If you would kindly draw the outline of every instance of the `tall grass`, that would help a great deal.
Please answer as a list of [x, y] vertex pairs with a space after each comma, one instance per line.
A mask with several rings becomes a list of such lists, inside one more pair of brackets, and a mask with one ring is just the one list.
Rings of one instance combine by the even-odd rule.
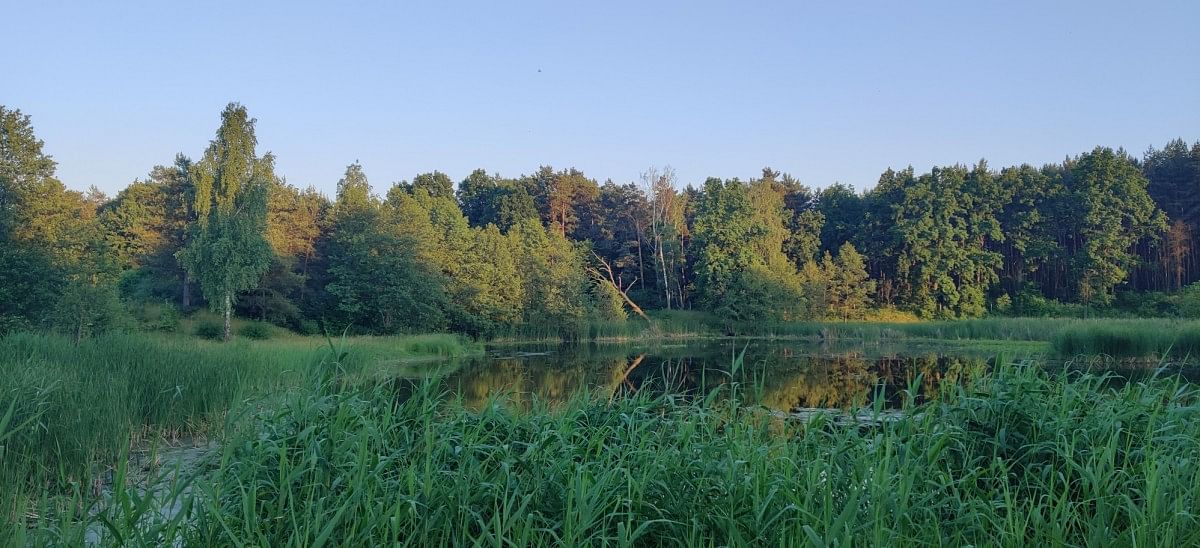
[[[323, 359], [322, 343], [315, 339], [291, 339], [278, 341], [218, 343], [177, 336], [142, 334], [114, 334], [73, 344], [68, 338], [44, 334], [17, 334], [0, 338], [0, 417], [7, 417], [0, 427], [0, 515], [11, 516], [26, 496], [94, 488], [91, 483], [102, 480], [106, 470], [119, 462], [130, 448], [159, 438], [206, 436], [225, 422], [225, 414], [249, 396], [279, 393], [300, 386], [313, 366]], [[450, 334], [425, 336], [354, 339], [342, 361], [349, 371], [366, 371], [411, 357], [461, 355], [479, 349]]]
[[1104, 321], [1074, 324], [1061, 330], [1052, 338], [1052, 347], [1057, 354], [1064, 357], [1083, 355], [1106, 355], [1121, 358], [1200, 358], [1200, 322], [1153, 323], [1134, 321]]
[[[714, 397], [688, 403], [668, 397], [617, 399], [578, 396], [563, 408], [514, 412], [500, 402], [472, 412], [427, 385], [401, 395], [388, 386], [301, 394], [262, 416], [262, 425], [226, 444], [216, 468], [183, 497], [185, 512], [167, 521], [118, 503], [101, 515], [105, 523], [157, 522], [138, 528], [111, 526], [111, 536], [166, 531], [191, 545], [603, 545], [1193, 545], [1200, 542], [1197, 498], [1200, 493], [1200, 405], [1196, 388], [1166, 379], [1112, 387], [1104, 377], [1048, 374], [1035, 367], [1004, 367], [970, 389], [961, 387], [937, 402], [909, 408], [902, 419], [856, 428], [819, 418], [807, 423], [782, 422], [754, 408], [728, 404]], [[47, 531], [65, 542], [72, 540], [70, 528]]]
[[[1057, 318], [1017, 318], [997, 317], [967, 320], [894, 323], [870, 322], [794, 322], [779, 324], [766, 323], [737, 326], [735, 330], [738, 334], [783, 337], [834, 339], [877, 340], [915, 338], [945, 340], [989, 340], [1052, 341], [1060, 332], [1094, 326], [1112, 329], [1136, 329], [1148, 332], [1160, 330], [1183, 330], [1190, 324], [1170, 319], [1079, 319]], [[1190, 326], [1197, 327], [1195, 321]]]
[[[652, 311], [650, 322], [633, 318], [623, 322], [585, 322], [573, 327], [534, 325], [521, 325], [495, 337], [496, 342], [522, 341], [526, 342], [571, 340], [602, 341], [620, 341], [656, 339], [707, 339], [733, 336], [830, 341], [837, 340], [874, 342], [913, 339], [949, 341], [1056, 341], [1065, 337], [1086, 338], [1078, 333], [1127, 333], [1130, 339], [1142, 338], [1142, 342], [1128, 345], [1130, 356], [1154, 358], [1163, 347], [1160, 343], [1169, 332], [1171, 340], [1189, 349], [1196, 348], [1194, 341], [1200, 332], [1200, 322], [1185, 322], [1173, 319], [1114, 319], [1024, 318], [1001, 317], [950, 321], [871, 321], [825, 322], [810, 321], [725, 323], [710, 313], [694, 311]], [[1080, 346], [1078, 350], [1087, 351], [1087, 346]], [[1098, 343], [1095, 350], [1104, 350]]]

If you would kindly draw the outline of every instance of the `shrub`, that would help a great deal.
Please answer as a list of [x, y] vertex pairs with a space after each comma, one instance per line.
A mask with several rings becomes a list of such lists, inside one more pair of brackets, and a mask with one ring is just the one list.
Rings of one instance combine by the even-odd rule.
[[1007, 294], [1003, 294], [995, 300], [993, 309], [995, 313], [1002, 315], [1008, 315], [1012, 313], [1013, 309], [1013, 302], [1011, 297]]
[[71, 283], [56, 304], [51, 320], [52, 324], [56, 331], [71, 335], [77, 340], [110, 332], [119, 331], [128, 327], [130, 323], [128, 314], [118, 297], [115, 287], [103, 284], [97, 285], [86, 283]]
[[197, 337], [212, 340], [221, 340], [224, 336], [224, 328], [222, 323], [212, 320], [205, 319], [197, 322], [194, 332]]
[[163, 302], [161, 303], [143, 303], [132, 307], [131, 313], [141, 329], [150, 331], [173, 332], [178, 330], [181, 319], [181, 312], [171, 303]]
[[271, 338], [272, 334], [272, 328], [267, 324], [260, 322], [251, 322], [242, 327], [238, 333], [239, 335], [252, 340], [263, 340]]
[[627, 320], [628, 315], [624, 309], [625, 303], [617, 288], [608, 282], [601, 281], [593, 284], [591, 288], [595, 305], [595, 315], [599, 320], [619, 322]]
[[317, 322], [312, 320], [305, 319], [294, 323], [291, 327], [298, 334], [307, 336], [320, 334], [321, 332], [320, 328]]
[[180, 293], [180, 285], [178, 279], [173, 276], [165, 276], [160, 272], [148, 267], [140, 267], [122, 273], [118, 282], [118, 288], [123, 299], [139, 302], [159, 302], [174, 298]]
[[1188, 318], [1200, 318], [1200, 282], [1196, 282], [1186, 287], [1180, 294], [1178, 298], [1178, 310], [1181, 316]]
[[898, 310], [893, 307], [881, 307], [881, 308], [869, 311], [864, 319], [865, 321], [872, 322], [901, 323], [914, 323], [922, 321], [917, 315], [911, 312]]
[[1048, 299], [1036, 291], [1025, 290], [1018, 293], [1014, 301], [1014, 309], [1015, 315], [1027, 317], [1071, 317], [1080, 318], [1088, 315], [1088, 309], [1084, 305], [1073, 303], [1065, 303], [1052, 299]]
[[1137, 317], [1170, 317], [1179, 315], [1177, 299], [1172, 296], [1162, 292], [1137, 292], [1130, 291], [1117, 294], [1116, 308]]

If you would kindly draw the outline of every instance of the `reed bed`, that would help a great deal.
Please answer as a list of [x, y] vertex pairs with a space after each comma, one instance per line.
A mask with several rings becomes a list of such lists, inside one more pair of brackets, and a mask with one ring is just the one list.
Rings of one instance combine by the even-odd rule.
[[[1155, 351], [1165, 348], [1159, 343], [1167, 337], [1180, 348], [1195, 349], [1200, 332], [1200, 322], [1171, 319], [1129, 319], [1019, 318], [1002, 317], [947, 321], [886, 322], [876, 321], [821, 322], [813, 321], [728, 323], [708, 313], [692, 311], [654, 311], [649, 322], [635, 318], [622, 322], [585, 322], [573, 327], [530, 325], [518, 326], [511, 331], [494, 337], [496, 342], [517, 342], [574, 340], [603, 342], [655, 339], [705, 339], [729, 337], [750, 337], [828, 341], [845, 340], [873, 342], [912, 339], [952, 341], [1031, 341], [1048, 342], [1082, 333], [1126, 333], [1131, 342], [1124, 356], [1153, 358], [1160, 355]], [[1095, 344], [1095, 351], [1104, 351], [1104, 345]], [[1090, 350], [1085, 346], [1079, 346], [1080, 351]]]
[[1061, 357], [1105, 355], [1120, 358], [1178, 359], [1183, 360], [1200, 357], [1200, 322], [1157, 322], [1153, 323], [1133, 321], [1124, 322], [1112, 321], [1072, 324], [1056, 333], [1051, 341], [1053, 350]]
[[[255, 395], [284, 393], [304, 385], [313, 368], [327, 358], [324, 340], [294, 338], [276, 341], [238, 341], [226, 344], [168, 335], [114, 334], [74, 344], [69, 338], [45, 334], [14, 334], [0, 340], [0, 516], [12, 516], [23, 500], [45, 493], [67, 493], [90, 489], [132, 448], [162, 439], [207, 437], [225, 425], [227, 413]], [[461, 355], [481, 351], [480, 347], [452, 335], [423, 335], [406, 337], [370, 337], [353, 339], [340, 359], [344, 371], [366, 372], [406, 358]]]
[[[820, 418], [807, 423], [778, 421], [733, 393], [690, 401], [668, 396], [618, 399], [580, 395], [561, 407], [516, 412], [499, 401], [474, 412], [426, 384], [399, 391], [394, 384], [363, 386], [331, 382], [323, 389], [290, 397], [280, 407], [259, 415], [261, 426], [232, 436], [209, 471], [181, 481], [165, 495], [184, 510], [167, 519], [152, 510], [159, 505], [117, 501], [90, 521], [103, 524], [104, 542], [138, 544], [314, 546], [333, 545], [787, 545], [1108, 545], [1179, 546], [1200, 543], [1197, 497], [1200, 493], [1200, 393], [1174, 379], [1112, 384], [1106, 376], [1046, 371], [1031, 365], [1002, 367], [970, 387], [958, 387], [935, 402], [906, 408], [901, 419], [851, 428]], [[30, 534], [38, 541], [74, 543], [89, 529], [62, 517]]]

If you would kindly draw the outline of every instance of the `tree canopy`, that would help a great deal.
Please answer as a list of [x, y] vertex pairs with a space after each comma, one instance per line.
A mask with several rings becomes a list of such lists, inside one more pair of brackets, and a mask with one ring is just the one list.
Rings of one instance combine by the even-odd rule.
[[0, 330], [58, 328], [82, 337], [121, 322], [120, 308], [154, 301], [184, 310], [206, 303], [228, 318], [235, 313], [309, 332], [319, 329], [382, 333], [446, 330], [491, 337], [527, 328], [570, 335], [591, 322], [645, 321], [644, 309], [704, 309], [727, 323], [802, 320], [844, 321], [865, 318], [873, 308], [894, 307], [927, 318], [969, 318], [1034, 302], [1056, 301], [1084, 307], [1112, 306], [1130, 292], [1181, 291], [1200, 282], [1200, 146], [1176, 139], [1139, 157], [1103, 146], [1043, 167], [1020, 165], [995, 169], [986, 163], [886, 170], [873, 188], [861, 192], [843, 183], [816, 189], [769, 167], [750, 180], [710, 178], [697, 188], [677, 180], [669, 166], [646, 169], [639, 181], [600, 183], [577, 169], [541, 166], [530, 174], [507, 177], [478, 168], [458, 183], [440, 171], [421, 173], [376, 195], [361, 163], [349, 164], [332, 199], [276, 176], [273, 155], [258, 153], [254, 119], [236, 102], [224, 110], [217, 133], [196, 162], [181, 153], [109, 197], [71, 190], [56, 178], [54, 159], [45, 154], [28, 115], [0, 105]]

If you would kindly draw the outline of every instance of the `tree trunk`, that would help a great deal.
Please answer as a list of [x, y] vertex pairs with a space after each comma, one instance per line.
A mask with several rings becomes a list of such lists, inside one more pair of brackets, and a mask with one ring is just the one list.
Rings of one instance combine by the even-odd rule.
[[223, 340], [227, 342], [232, 339], [231, 324], [231, 296], [227, 293], [224, 298], [224, 325]]
[[190, 279], [190, 274], [185, 270], [183, 274], [181, 301], [181, 306], [184, 312], [191, 308]]
[[655, 237], [658, 257], [661, 267], [663, 285], [667, 310], [671, 310], [671, 294], [670, 281], [663, 251], [663, 245], [661, 235], [656, 233]]
[[642, 230], [639, 226], [638, 231], [638, 236], [637, 245], [638, 253], [639, 279], [641, 282], [641, 289], [645, 291], [645, 286], [644, 282], [645, 278], [644, 269], [644, 263], [642, 247], [642, 241], [643, 237]]
[[626, 303], [635, 313], [643, 319], [649, 322], [650, 318], [646, 314], [643, 309], [634, 302], [627, 294], [624, 290], [623, 290], [614, 282], [608, 281], [615, 288]]
[[[613, 270], [610, 264], [597, 254], [593, 252], [593, 255], [596, 259], [604, 268], [607, 277], [597, 269], [589, 267], [586, 269], [596, 282], [601, 283], [606, 283], [615, 289], [629, 307], [639, 316], [648, 322], [651, 321], [642, 308], [635, 303], [627, 294], [627, 288], [623, 287], [617, 280]], [[638, 281], [636, 280], [630, 283], [630, 287]]]

